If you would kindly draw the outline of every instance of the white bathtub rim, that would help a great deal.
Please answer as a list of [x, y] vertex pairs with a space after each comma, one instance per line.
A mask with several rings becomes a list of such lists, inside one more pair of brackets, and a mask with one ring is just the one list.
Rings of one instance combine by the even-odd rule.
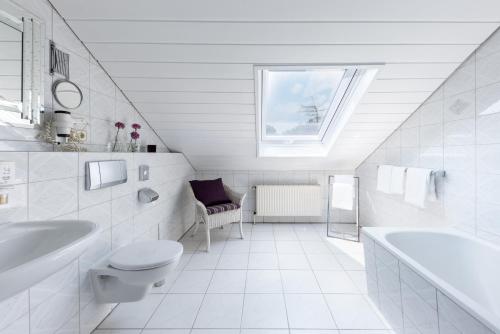
[[403, 261], [409, 267], [426, 280], [438, 290], [447, 297], [465, 310], [479, 322], [483, 324], [495, 333], [500, 333], [500, 318], [486, 308], [452, 286], [442, 279], [435, 275], [410, 257], [388, 242], [385, 237], [388, 233], [404, 231], [435, 232], [458, 236], [469, 239], [500, 251], [500, 247], [479, 238], [475, 238], [452, 227], [422, 228], [408, 227], [363, 227], [360, 232], [366, 235], [384, 248], [397, 258]]

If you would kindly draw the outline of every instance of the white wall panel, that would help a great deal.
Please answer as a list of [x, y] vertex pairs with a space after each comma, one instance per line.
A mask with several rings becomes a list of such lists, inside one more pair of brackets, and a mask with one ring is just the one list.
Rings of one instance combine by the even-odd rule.
[[134, 91], [130, 91], [126, 93], [132, 102], [147, 103], [208, 103], [206, 104], [214, 103], [245, 104], [254, 104], [254, 93], [243, 93], [209, 92], [154, 92], [148, 91], [144, 92]]
[[236, 79], [254, 79], [253, 64], [225, 64], [203, 63], [169, 63], [164, 61], [156, 62], [145, 62], [141, 61], [125, 62], [108, 62], [100, 60], [101, 62], [114, 78], [128, 77], [141, 78], [181, 78]]
[[172, 62], [247, 63], [254, 64], [267, 63], [357, 63], [414, 62], [457, 62], [462, 60], [474, 50], [477, 45], [311, 45], [307, 46], [293, 45], [176, 45], [154, 44], [104, 44], [86, 43], [100, 61], [127, 61]]
[[136, 43], [195, 44], [304, 44], [308, 45], [317, 44], [478, 44], [488, 37], [492, 30], [496, 27], [496, 23], [480, 23], [472, 25], [465, 23], [439, 23], [425, 22], [420, 23], [382, 22], [371, 23], [363, 22], [302, 22], [298, 23], [282, 22], [186, 22], [119, 20], [112, 21], [73, 21], [72, 26], [78, 31], [81, 38], [88, 42]]
[[207, 104], [179, 103], [175, 104], [149, 103], [135, 103], [136, 107], [143, 111], [143, 115], [158, 113], [163, 113], [167, 114], [171, 113], [188, 114], [232, 114], [236, 115], [241, 114], [255, 115], [255, 106], [248, 104], [228, 104], [230, 103], [220, 104], [215, 103]]
[[428, 79], [430, 78], [422, 79], [381, 79], [374, 81], [370, 87], [368, 91], [373, 92], [432, 92], [438, 88], [442, 84], [442, 79]]
[[394, 92], [396, 93], [388, 92], [368, 92], [362, 99], [361, 103], [380, 103], [384, 104], [397, 103], [403, 104], [407, 103], [416, 104], [423, 102], [426, 98], [430, 96], [431, 92]]
[[418, 108], [420, 104], [416, 103], [395, 104], [393, 103], [363, 103], [359, 104], [355, 111], [356, 114], [360, 114], [385, 113], [405, 113], [410, 114]]
[[182, 21], [186, 20], [241, 21], [403, 21], [416, 22], [420, 21], [471, 22], [497, 21], [500, 10], [500, 4], [495, 0], [479, 0], [472, 2], [465, 0], [423, 0], [418, 2], [394, 0], [382, 0], [377, 2], [362, 0], [352, 0], [347, 2], [342, 0], [309, 0], [306, 7], [303, 1], [297, 0], [276, 0], [271, 3], [266, 0], [258, 0], [247, 2], [228, 0], [205, 1], [193, 0], [176, 1], [148, 0], [147, 6], [134, 0], [88, 0], [84, 2], [77, 0], [53, 0], [56, 7], [60, 9], [68, 19], [123, 19], [146, 20], [171, 20]]
[[[498, 27], [500, 4], [495, 0], [480, 0], [474, 4], [466, 0], [451, 0], [414, 2], [394, 0], [370, 1], [312, 0], [305, 6], [303, 1], [291, 0], [236, 2], [229, 0], [202, 1], [198, 0], [172, 1], [148, 0], [147, 6], [132, 0], [89, 0], [84, 3], [76, 0], [53, 0], [56, 6], [127, 95], [160, 133], [161, 137], [174, 149], [185, 152], [197, 167], [220, 169], [287, 167], [310, 169], [315, 168], [319, 161], [328, 161], [329, 169], [341, 166], [353, 168], [429, 96], [484, 39]], [[373, 63], [384, 64], [353, 116], [326, 159], [297, 159], [293, 161], [256, 159], [255, 120], [254, 65], [269, 64], [332, 64]], [[227, 150], [227, 143], [240, 144], [242, 149]]]
[[125, 92], [130, 91], [163, 91], [180, 92], [184, 91], [199, 92], [254, 92], [254, 80], [247, 80], [214, 79], [177, 79], [155, 78], [119, 78], [115, 81]]
[[216, 123], [246, 123], [255, 124], [255, 115], [229, 115], [213, 113], [209, 114], [179, 114], [149, 113], [144, 115], [148, 121], [155, 124], [158, 122], [168, 122], [177, 123], [181, 122], [188, 123], [209, 123], [207, 124]]

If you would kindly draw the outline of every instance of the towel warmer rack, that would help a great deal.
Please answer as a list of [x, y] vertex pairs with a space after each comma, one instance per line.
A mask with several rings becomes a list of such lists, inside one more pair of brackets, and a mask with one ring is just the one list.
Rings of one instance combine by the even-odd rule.
[[[360, 229], [359, 222], [359, 176], [353, 176], [354, 182], [353, 184], [354, 188], [354, 207], [355, 223], [349, 223], [344, 222], [336, 223], [330, 221], [332, 213], [331, 204], [331, 195], [333, 182], [335, 178], [335, 175], [330, 175], [328, 178], [328, 193], [327, 216], [327, 236], [334, 238], [359, 242], [359, 234]], [[354, 233], [338, 232], [332, 233], [330, 228], [331, 224], [344, 225], [354, 225]]]

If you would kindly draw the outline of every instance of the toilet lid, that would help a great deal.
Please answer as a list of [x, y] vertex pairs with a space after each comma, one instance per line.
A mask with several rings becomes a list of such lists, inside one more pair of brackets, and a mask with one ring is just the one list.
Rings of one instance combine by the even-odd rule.
[[158, 241], [147, 241], [135, 243], [118, 249], [109, 259], [109, 265], [117, 269], [124, 270], [140, 270], [151, 269], [166, 265], [175, 261], [183, 254], [183, 247], [179, 242], [164, 240], [160, 240]]

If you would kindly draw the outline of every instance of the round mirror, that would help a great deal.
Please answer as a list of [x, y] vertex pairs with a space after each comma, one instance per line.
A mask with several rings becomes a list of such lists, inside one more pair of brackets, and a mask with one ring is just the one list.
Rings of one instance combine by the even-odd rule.
[[83, 96], [81, 91], [77, 85], [72, 82], [68, 80], [59, 80], [54, 83], [52, 89], [53, 95], [56, 100], [58, 104], [65, 108], [70, 109], [74, 109], [80, 106], [82, 102]]

